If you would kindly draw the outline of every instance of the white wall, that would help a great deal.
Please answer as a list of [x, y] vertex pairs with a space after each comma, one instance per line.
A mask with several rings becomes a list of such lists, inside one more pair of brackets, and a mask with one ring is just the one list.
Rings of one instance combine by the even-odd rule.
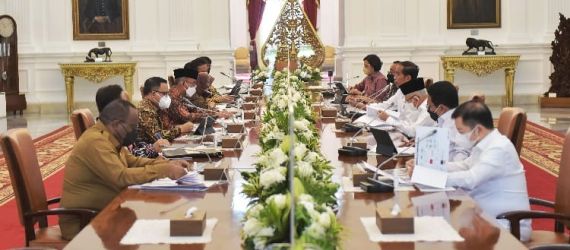
[[[386, 63], [385, 72], [392, 60], [413, 60], [421, 66], [421, 75], [432, 77], [436, 80], [444, 78], [438, 57], [448, 54], [460, 54], [464, 47], [464, 39], [470, 36], [470, 30], [447, 30], [446, 25], [446, 0], [321, 0], [319, 19], [319, 33], [324, 44], [338, 46], [337, 57], [337, 74], [361, 75], [361, 59], [368, 53], [378, 53]], [[130, 40], [106, 41], [113, 50], [113, 61], [138, 61], [135, 82], [139, 85], [148, 77], [157, 75], [165, 77], [191, 59], [203, 55], [209, 55], [214, 61], [212, 73], [218, 78], [217, 84], [225, 84], [228, 80], [219, 75], [219, 71], [227, 71], [232, 64], [232, 48], [248, 46], [249, 36], [247, 26], [246, 0], [129, 0]], [[71, 0], [0, 0], [0, 13], [10, 14], [17, 20], [18, 28], [20, 63], [20, 89], [25, 93], [30, 104], [65, 103], [64, 81], [57, 64], [61, 62], [81, 62], [89, 49], [97, 46], [97, 41], [72, 41]], [[502, 29], [480, 29], [477, 38], [488, 39], [499, 45], [497, 52], [522, 54], [516, 75], [515, 94], [537, 96], [548, 88], [551, 66], [548, 60], [553, 33], [558, 23], [558, 11], [570, 16], [570, 0], [502, 0]], [[502, 95], [504, 91], [502, 70], [484, 78], [477, 78], [467, 72], [457, 71], [456, 82], [465, 96], [471, 91], [484, 89], [488, 95]], [[93, 101], [93, 94], [99, 85], [76, 79], [75, 96], [77, 102]], [[122, 83], [121, 78], [114, 78], [101, 84]], [[135, 89], [135, 99], [140, 99], [139, 93]]]
[[[218, 80], [217, 84], [223, 84], [225, 79], [216, 72], [223, 71], [228, 72], [228, 68], [232, 65], [232, 53], [230, 45], [230, 0], [129, 0], [130, 40], [106, 41], [108, 47], [113, 48], [113, 61], [138, 61], [135, 77], [135, 100], [141, 99], [138, 87], [147, 78], [151, 76], [165, 77], [172, 74], [172, 69], [180, 67], [193, 58], [204, 55], [210, 56], [214, 62], [212, 71]], [[15, 18], [18, 26], [20, 79], [20, 90], [25, 92], [29, 104], [48, 103], [65, 103], [65, 94], [64, 81], [59, 69], [58, 63], [67, 62], [82, 62], [88, 50], [97, 46], [97, 41], [73, 41], [71, 0], [0, 0], [0, 13], [7, 13]], [[101, 86], [82, 79], [76, 79], [75, 90], [75, 102], [87, 102], [94, 101], [94, 91]], [[122, 78], [118, 77], [102, 82], [102, 84], [122, 83]]]
[[[558, 23], [558, 11], [570, 16], [570, 0], [550, 0], [546, 1], [526, 0], [502, 0], [502, 27], [493, 29], [479, 29], [479, 36], [472, 36], [469, 29], [447, 30], [446, 17], [447, 0], [344, 0], [344, 31], [341, 38], [344, 42], [339, 53], [342, 63], [338, 73], [351, 76], [362, 75], [362, 59], [366, 54], [377, 53], [386, 64], [382, 71], [386, 71], [393, 60], [412, 60], [420, 66], [420, 75], [431, 77], [435, 80], [444, 79], [440, 61], [440, 55], [459, 55], [465, 47], [464, 43], [467, 36], [490, 40], [497, 44], [497, 53], [513, 53], [522, 54], [517, 69], [515, 83], [515, 103], [525, 102], [524, 98], [517, 100], [517, 96], [537, 96], [548, 89], [550, 82], [548, 77], [552, 71], [548, 59], [551, 53], [550, 42], [553, 38], [553, 33]], [[455, 81], [460, 87], [460, 94], [467, 95], [476, 90], [480, 90], [490, 96], [499, 96], [504, 94], [504, 71], [499, 71], [486, 77], [480, 78], [464, 71], [456, 71]], [[536, 98], [526, 99], [536, 103]]]

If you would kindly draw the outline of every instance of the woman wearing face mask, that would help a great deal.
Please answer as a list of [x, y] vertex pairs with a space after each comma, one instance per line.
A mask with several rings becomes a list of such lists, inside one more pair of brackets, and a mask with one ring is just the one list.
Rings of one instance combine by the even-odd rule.
[[350, 96], [349, 100], [357, 100], [367, 102], [380, 102], [385, 100], [388, 92], [388, 88], [384, 88], [387, 86], [387, 79], [380, 71], [382, 67], [382, 62], [379, 57], [373, 54], [371, 54], [366, 56], [363, 60], [363, 72], [366, 76], [361, 82], [351, 88], [348, 92], [353, 96]]
[[192, 96], [196, 93], [196, 80], [198, 73], [192, 70], [176, 69], [174, 72], [174, 80], [169, 91], [169, 94], [172, 100], [169, 108], [160, 114], [163, 126], [168, 129], [173, 127], [179, 124], [183, 124], [189, 121], [195, 123], [205, 116], [204, 112], [201, 112], [189, 105], [188, 98]]
[[167, 82], [165, 79], [158, 77], [152, 77], [146, 80], [142, 89], [143, 99], [138, 105], [139, 129], [138, 136], [140, 140], [148, 143], [152, 143], [159, 139], [165, 139], [170, 141], [184, 133], [188, 133], [192, 131], [193, 127], [193, 123], [189, 122], [170, 128], [165, 128], [160, 118], [160, 113], [169, 108], [172, 101], [169, 95], [169, 91]]

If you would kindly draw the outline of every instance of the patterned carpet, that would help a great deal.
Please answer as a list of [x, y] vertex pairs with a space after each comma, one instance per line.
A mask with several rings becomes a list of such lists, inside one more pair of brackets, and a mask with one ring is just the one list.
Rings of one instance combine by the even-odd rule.
[[[72, 127], [65, 126], [48, 134], [35, 139], [34, 142], [43, 179], [45, 179], [58, 171], [58, 170], [62, 169], [71, 151], [75, 142], [75, 139]], [[10, 178], [5, 159], [2, 155], [0, 159], [0, 206], [13, 198], [14, 196], [13, 190], [10, 184]]]
[[527, 124], [523, 142], [523, 147], [521, 151], [521, 158], [537, 166], [554, 176], [558, 177], [563, 141], [564, 143], [564, 137], [560, 134], [531, 122], [527, 122]]

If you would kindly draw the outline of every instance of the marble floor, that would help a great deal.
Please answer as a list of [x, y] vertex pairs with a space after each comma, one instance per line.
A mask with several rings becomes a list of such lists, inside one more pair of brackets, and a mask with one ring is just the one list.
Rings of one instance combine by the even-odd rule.
[[[0, 132], [4, 132], [8, 129], [23, 127], [28, 128], [33, 138], [36, 138], [63, 126], [70, 125], [69, 117], [65, 114], [32, 114], [24, 113], [24, 116], [16, 115], [8, 115], [8, 117], [0, 118]], [[570, 109], [564, 108], [552, 108], [542, 109], [537, 105], [526, 105], [521, 107], [527, 111], [528, 119], [529, 120], [551, 129], [564, 133], [570, 126]], [[494, 116], [498, 116], [502, 107], [498, 106], [490, 106]]]

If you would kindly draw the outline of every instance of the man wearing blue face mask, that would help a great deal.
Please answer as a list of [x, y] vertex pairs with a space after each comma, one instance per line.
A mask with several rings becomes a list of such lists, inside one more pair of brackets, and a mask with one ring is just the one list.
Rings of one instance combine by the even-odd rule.
[[[524, 170], [516, 150], [511, 141], [494, 128], [491, 111], [486, 105], [475, 101], [469, 101], [458, 106], [452, 114], [458, 131], [460, 140], [466, 145], [472, 146], [471, 156], [461, 161], [447, 163], [448, 175], [446, 186], [459, 188], [468, 192], [486, 214], [494, 218], [499, 214], [510, 211], [530, 209]], [[522, 220], [520, 226], [521, 240], [525, 241], [529, 239], [531, 231], [531, 220]], [[507, 230], [510, 226], [507, 220], [496, 220]], [[407, 167], [413, 171], [413, 161], [407, 162]]]
[[142, 89], [143, 99], [139, 104], [138, 108], [139, 128], [138, 138], [142, 141], [150, 143], [162, 138], [170, 141], [184, 133], [188, 133], [192, 131], [194, 125], [190, 122], [187, 122], [168, 129], [164, 127], [160, 118], [160, 114], [170, 107], [171, 102], [168, 85], [165, 79], [158, 77], [152, 77], [146, 80]]

